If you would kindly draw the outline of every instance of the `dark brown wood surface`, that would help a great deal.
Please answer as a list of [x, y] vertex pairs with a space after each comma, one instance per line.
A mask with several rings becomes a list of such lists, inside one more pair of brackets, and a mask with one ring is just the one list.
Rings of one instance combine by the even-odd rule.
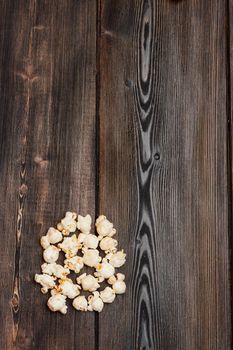
[[[0, 349], [83, 350], [228, 350], [232, 349], [231, 284], [232, 208], [231, 111], [232, 33], [233, 1], [120, 0], [116, 1], [98, 0], [1, 0], [0, 5], [0, 149], [1, 199], [0, 212], [2, 257], [0, 267]], [[119, 245], [127, 252], [127, 263], [122, 270], [127, 275], [127, 293], [105, 307], [101, 314], [80, 313], [70, 308], [66, 316], [49, 312], [46, 306], [47, 296], [42, 295], [32, 277], [39, 269], [42, 261], [39, 239], [49, 226], [54, 225], [67, 210], [76, 210], [82, 214], [106, 214], [117, 227]]]

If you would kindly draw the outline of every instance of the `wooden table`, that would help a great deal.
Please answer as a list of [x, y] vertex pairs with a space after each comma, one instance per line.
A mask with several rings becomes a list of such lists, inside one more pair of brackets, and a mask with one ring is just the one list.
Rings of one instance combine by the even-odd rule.
[[[140, 350], [227, 350], [232, 348], [231, 331], [231, 307], [232, 187], [232, 153], [231, 106], [232, 34], [233, 1], [213, 0], [150, 0], [0, 0], [0, 135], [1, 207], [0, 322], [1, 328], [0, 349], [73, 350]], [[39, 239], [51, 225], [55, 225], [67, 210], [76, 210], [82, 214], [106, 214], [117, 228], [119, 245], [127, 251], [127, 264], [123, 270], [126, 275], [128, 288], [126, 295], [119, 297], [100, 314], [77, 312], [70, 307], [67, 316], [49, 312], [46, 306], [47, 295], [43, 297], [32, 276], [39, 271], [42, 260]]]

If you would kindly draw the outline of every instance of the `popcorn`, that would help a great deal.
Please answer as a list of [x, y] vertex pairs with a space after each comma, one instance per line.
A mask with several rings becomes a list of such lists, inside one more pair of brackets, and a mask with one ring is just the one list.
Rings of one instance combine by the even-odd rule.
[[96, 249], [98, 247], [99, 241], [97, 236], [92, 234], [86, 234], [83, 241], [84, 245], [84, 247], [92, 249]]
[[99, 251], [94, 249], [89, 249], [85, 251], [84, 250], [83, 259], [84, 264], [90, 267], [94, 267], [101, 261], [101, 257], [99, 255]]
[[55, 287], [55, 278], [50, 276], [46, 274], [35, 274], [35, 281], [38, 283], [42, 286], [41, 291], [44, 295], [45, 294], [47, 293], [49, 289], [51, 289]]
[[108, 220], [106, 218], [104, 215], [101, 215], [97, 218], [96, 223], [96, 229], [98, 233], [101, 237], [107, 236], [112, 237], [116, 232], [117, 231], [113, 228], [113, 224]]
[[107, 279], [111, 277], [115, 273], [115, 269], [111, 264], [107, 262], [105, 262], [98, 264], [96, 267], [96, 272], [93, 274], [97, 277], [104, 277], [102, 278]]
[[75, 285], [72, 280], [67, 278], [63, 280], [59, 280], [59, 284], [60, 285], [56, 286], [56, 291], [57, 291], [62, 294], [66, 296], [71, 299], [73, 299], [78, 295], [80, 294], [80, 285], [79, 287], [76, 283]]
[[85, 272], [84, 274], [83, 274], [77, 278], [77, 283], [81, 285], [84, 291], [88, 291], [92, 292], [97, 290], [100, 286], [96, 278], [89, 274], [88, 276]]
[[50, 310], [54, 312], [59, 311], [63, 314], [65, 314], [67, 313], [66, 296], [63, 295], [58, 293], [51, 296], [48, 300], [47, 304]]
[[44, 250], [43, 255], [44, 260], [48, 263], [53, 263], [57, 261], [59, 256], [59, 253], [60, 249], [59, 249], [55, 246], [54, 245], [50, 245], [49, 247]]
[[105, 257], [109, 260], [110, 264], [117, 268], [118, 268], [124, 265], [126, 260], [126, 255], [123, 250], [112, 253], [110, 253]]
[[117, 278], [115, 276], [111, 276], [108, 281], [109, 284], [112, 284], [112, 288], [116, 294], [121, 294], [125, 293], [126, 289], [126, 285], [124, 281], [125, 277], [125, 275], [120, 273], [116, 274]]
[[65, 278], [70, 272], [71, 271], [67, 268], [65, 268], [61, 265], [54, 263], [49, 263], [51, 264], [45, 263], [41, 265], [42, 271], [43, 274], [53, 275], [58, 278]]
[[81, 244], [83, 243], [85, 239], [88, 234], [82, 233], [81, 232], [78, 236], [78, 243]]
[[81, 311], [87, 311], [88, 309], [88, 303], [85, 297], [86, 296], [79, 296], [74, 299], [72, 304], [75, 309]]
[[67, 259], [64, 260], [65, 267], [75, 272], [75, 273], [79, 273], [81, 269], [82, 269], [84, 265], [83, 260], [83, 258], [79, 256], [74, 256], [74, 257]]
[[116, 250], [117, 243], [118, 244], [117, 240], [114, 239], [110, 237], [107, 236], [103, 238], [100, 242], [100, 244], [99, 244], [101, 249], [107, 253], [108, 252], [116, 252], [117, 248]]
[[81, 246], [78, 242], [78, 240], [75, 233], [70, 237], [65, 237], [63, 241], [63, 242], [58, 244], [58, 247], [62, 249], [63, 253], [64, 251], [65, 253], [66, 258], [70, 258], [75, 256], [80, 248], [81, 248]]
[[100, 297], [104, 303], [112, 303], [115, 299], [115, 292], [112, 288], [108, 287], [107, 287], [102, 291], [100, 293]]
[[94, 292], [93, 295], [88, 297], [88, 310], [90, 311], [94, 311], [101, 312], [104, 306], [104, 304], [102, 300], [99, 296], [99, 292]]
[[91, 224], [92, 220], [90, 215], [87, 215], [84, 217], [80, 215], [78, 215], [77, 227], [82, 233], [86, 233], [86, 234], [90, 233], [91, 228]]
[[76, 231], [77, 223], [75, 219], [76, 219], [77, 215], [76, 213], [68, 212], [66, 212], [65, 216], [61, 221], [62, 227], [63, 225], [63, 230], [65, 230], [64, 234], [65, 233], [66, 235], [68, 231], [69, 232], [68, 235], [70, 232], [74, 232]]
[[[90, 232], [92, 219], [90, 215], [82, 216], [72, 212], [66, 212], [65, 217], [57, 224], [57, 228], [50, 227], [46, 234], [41, 237], [40, 243], [44, 250], [43, 257], [45, 262], [41, 266], [42, 274], [35, 274], [35, 281], [40, 284], [42, 293], [46, 293], [51, 289], [51, 295], [47, 302], [48, 308], [53, 312], [58, 311], [63, 314], [67, 314], [67, 298], [72, 299], [72, 304], [75, 309], [79, 311], [92, 311], [101, 312], [105, 303], [112, 303], [115, 299], [117, 294], [122, 294], [126, 292], [125, 275], [118, 273], [115, 276], [115, 268], [121, 267], [126, 262], [126, 255], [123, 250], [117, 251], [118, 240], [112, 238], [116, 231], [112, 224], [104, 215], [100, 215], [97, 219], [95, 225], [98, 236]], [[92, 274], [84, 273], [77, 277], [75, 283], [67, 276], [72, 272], [78, 274], [86, 266], [95, 269]], [[65, 254], [65, 259], [63, 264], [57, 262], [61, 249]], [[101, 283], [106, 280], [110, 286], [105, 287], [102, 291], [98, 292]], [[80, 294], [81, 290], [93, 293], [87, 297]], [[104, 257], [100, 256], [100, 251], [104, 252]], [[82, 253], [82, 257], [76, 254]], [[73, 233], [70, 237], [71, 232]]]

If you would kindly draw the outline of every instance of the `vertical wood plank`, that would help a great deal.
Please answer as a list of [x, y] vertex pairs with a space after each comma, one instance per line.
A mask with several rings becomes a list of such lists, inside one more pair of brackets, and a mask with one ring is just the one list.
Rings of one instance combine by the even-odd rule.
[[101, 0], [100, 63], [100, 187], [99, 200], [100, 212], [105, 213], [116, 225], [120, 245], [127, 250], [128, 260], [125, 270], [128, 286], [127, 295], [117, 298], [114, 304], [106, 307], [99, 317], [99, 348], [124, 349], [194, 349], [213, 350], [231, 349], [230, 297], [229, 278], [228, 205], [226, 83], [226, 24], [227, 16], [225, 3], [216, 0], [209, 2], [194, 0], [178, 2], [174, 1], [138, 0], [112, 2]]
[[51, 225], [55, 225], [67, 210], [75, 210], [83, 214], [89, 212], [95, 216], [95, 127], [96, 21], [96, 1], [70, 1], [30, 0], [26, 1], [1, 1], [1, 27], [0, 42], [1, 52], [0, 125], [1, 147], [0, 157], [2, 182], [1, 191], [1, 220], [4, 264], [1, 264], [1, 307], [0, 319], [3, 326], [0, 349], [91, 349], [95, 349], [95, 315], [90, 313], [78, 313], [70, 306], [66, 316], [48, 311], [46, 304], [49, 295], [41, 296], [40, 287], [33, 282], [34, 273], [39, 272], [42, 259], [39, 238]]

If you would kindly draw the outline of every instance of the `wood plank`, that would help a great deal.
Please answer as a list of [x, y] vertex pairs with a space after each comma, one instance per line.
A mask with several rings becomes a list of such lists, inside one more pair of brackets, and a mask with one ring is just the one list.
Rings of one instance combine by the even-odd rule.
[[96, 25], [96, 1], [73, 1], [25, 0], [23, 1], [1, 1], [0, 68], [1, 83], [0, 92], [0, 129], [1, 149], [0, 156], [2, 185], [0, 190], [1, 198], [2, 258], [5, 263], [0, 265], [1, 281], [1, 291], [0, 320], [2, 327], [0, 342], [1, 349], [90, 349], [95, 349], [95, 315], [91, 313], [78, 313], [70, 307], [66, 316], [49, 312], [46, 306], [47, 296], [42, 296], [39, 286], [33, 282], [34, 273], [39, 272], [42, 261], [39, 239], [51, 225], [55, 225], [68, 209], [84, 214], [90, 212], [95, 215], [95, 141], [96, 129], [95, 125]]
[[230, 294], [229, 279], [228, 205], [226, 83], [226, 24], [227, 16], [225, 3], [214, 0], [210, 2], [198, 0], [182, 1], [133, 0], [112, 2], [100, 0], [101, 19], [100, 42], [100, 165], [99, 208], [116, 224], [120, 246], [126, 249], [128, 260], [125, 270], [128, 287], [127, 294], [105, 308], [99, 317], [99, 350], [105, 349], [107, 344], [109, 349], [190, 349], [215, 350], [231, 348]]

